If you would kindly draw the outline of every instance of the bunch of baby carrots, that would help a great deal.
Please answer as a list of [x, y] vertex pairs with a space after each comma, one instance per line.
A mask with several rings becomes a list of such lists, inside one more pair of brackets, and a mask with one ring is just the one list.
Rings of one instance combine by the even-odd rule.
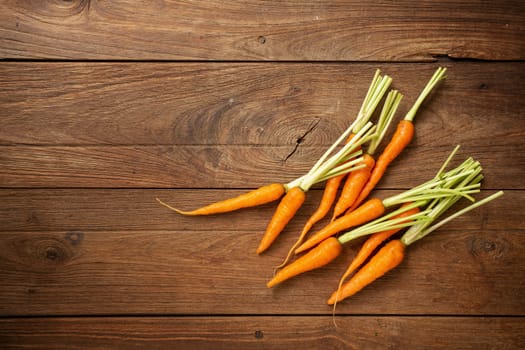
[[[221, 201], [190, 211], [182, 211], [156, 199], [163, 205], [183, 215], [208, 215], [228, 212], [280, 200], [256, 250], [259, 255], [268, 249], [295, 215], [306, 199], [306, 193], [315, 184], [325, 182], [324, 192], [317, 209], [306, 222], [296, 241], [267, 285], [270, 288], [300, 274], [325, 266], [341, 254], [343, 245], [365, 235], [370, 236], [342, 276], [336, 289], [328, 300], [328, 304], [334, 304], [353, 295], [401, 263], [404, 257], [406, 247], [427, 235], [451, 220], [502, 195], [502, 190], [477, 202], [472, 194], [479, 192], [483, 177], [480, 163], [474, 159], [468, 158], [455, 168], [446, 171], [459, 146], [455, 148], [432, 179], [409, 190], [384, 199], [368, 198], [391, 164], [414, 138], [414, 119], [421, 105], [440, 81], [446, 78], [446, 69], [439, 67], [430, 79], [406, 115], [399, 123], [389, 142], [377, 159], [373, 156], [385, 136], [403, 96], [396, 90], [389, 90], [392, 78], [376, 70], [366, 95], [354, 121], [326, 151], [306, 174], [286, 184], [273, 183], [241, 195]], [[473, 203], [440, 221], [436, 222], [449, 208], [463, 198]], [[311, 229], [329, 213], [333, 206], [331, 222], [307, 238]], [[382, 100], [383, 104], [376, 122], [370, 121]], [[404, 228], [409, 228], [398, 240], [390, 238]], [[300, 256], [290, 263], [293, 256]], [[372, 256], [378, 247], [383, 244], [381, 248]]]

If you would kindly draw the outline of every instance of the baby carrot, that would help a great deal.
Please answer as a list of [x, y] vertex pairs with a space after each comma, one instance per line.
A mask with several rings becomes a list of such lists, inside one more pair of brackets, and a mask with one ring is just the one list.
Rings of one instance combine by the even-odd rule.
[[352, 205], [349, 210], [350, 211], [355, 209], [365, 200], [381, 179], [385, 173], [388, 166], [393, 162], [412, 140], [414, 135], [414, 127], [413, 120], [418, 110], [423, 102], [433, 89], [441, 80], [445, 79], [446, 68], [439, 67], [434, 74], [418, 97], [416, 101], [403, 120], [399, 122], [396, 130], [389, 143], [377, 160], [375, 166], [370, 175], [370, 177], [358, 197]]
[[[353, 260], [341, 279], [343, 281], [353, 272], [362, 265], [364, 261], [368, 258], [377, 247], [393, 235], [400, 231], [403, 227], [399, 226], [399, 227], [375, 233], [371, 235], [363, 244], [356, 256]], [[392, 217], [393, 219], [404, 218], [420, 212], [420, 210], [417, 206]], [[412, 203], [408, 202], [401, 207], [406, 207]], [[404, 222], [400, 222], [401, 225]]]
[[331, 221], [333, 221], [342, 214], [354, 203], [362, 189], [368, 180], [375, 163], [374, 158], [368, 154], [363, 155], [364, 168], [357, 170], [348, 175], [338, 200], [336, 203]]
[[344, 213], [355, 202], [363, 188], [367, 182], [375, 165], [375, 161], [373, 155], [378, 145], [383, 138], [403, 97], [397, 90], [391, 90], [387, 96], [379, 118], [377, 124], [376, 134], [371, 141], [367, 151], [363, 155], [365, 167], [349, 174], [344, 185], [339, 198], [334, 208], [334, 212], [332, 218], [332, 222], [336, 218]]
[[412, 140], [414, 133], [414, 126], [412, 122], [408, 120], [401, 120], [398, 125], [396, 130], [390, 142], [377, 160], [368, 180], [362, 189], [359, 195], [350, 208], [351, 211], [358, 206], [363, 200], [367, 198], [370, 193], [375, 187], [386, 171], [386, 170], [389, 165], [402, 151], [410, 142]]
[[282, 197], [285, 192], [285, 185], [276, 183], [264, 186], [250, 192], [242, 194], [236, 197], [217, 202], [192, 211], [183, 211], [172, 207], [157, 198], [157, 201], [161, 204], [181, 214], [193, 216], [196, 215], [208, 215], [229, 212], [244, 208], [256, 206], [268, 203], [276, 200]]
[[299, 187], [294, 187], [288, 191], [284, 198], [280, 202], [270, 222], [267, 227], [266, 231], [257, 249], [257, 253], [260, 254], [270, 247], [270, 246], [288, 223], [293, 217], [304, 202], [305, 200], [305, 192]]
[[385, 210], [385, 206], [381, 200], [376, 198], [372, 198], [354, 211], [337, 219], [326, 226], [311, 237], [294, 251], [298, 254], [313, 247], [327, 238], [343, 230], [365, 223], [382, 215]]
[[336, 238], [332, 237], [323, 242], [313, 249], [289, 265], [278, 271], [274, 277], [267, 283], [267, 287], [270, 288], [282, 282], [300, 274], [311, 270], [319, 268], [329, 263], [339, 256], [342, 250], [342, 245]]
[[405, 252], [405, 245], [399, 240], [391, 240], [374, 255], [371, 260], [352, 277], [347, 283], [343, 285], [341, 289], [333, 293], [327, 303], [331, 305], [338, 301], [342, 300], [353, 295], [380, 277], [400, 264], [404, 258]]
[[[442, 185], [472, 175], [472, 173], [481, 171], [479, 164], [470, 158], [462, 164], [447, 173], [443, 173], [442, 169], [434, 179], [401, 193], [382, 200], [375, 198], [370, 199], [354, 210], [345, 214], [329, 224], [312, 236], [294, 251], [299, 253], [309, 249], [328, 237], [332, 236], [345, 229], [365, 223], [382, 215], [386, 209], [395, 205], [402, 204], [409, 202], [415, 202], [423, 204], [428, 200], [437, 198], [455, 196], [459, 198], [458, 194], [468, 197], [468, 193], [472, 193], [479, 190], [472, 187], [454, 189], [446, 188], [442, 188]], [[445, 163], [446, 165], [450, 160], [450, 156]]]
[[[341, 278], [337, 290], [334, 294], [339, 295], [343, 284], [347, 277], [349, 276], [365, 262], [372, 253], [379, 245], [398, 232], [404, 227], [400, 225], [399, 226], [372, 234], [363, 244], [361, 248]], [[420, 212], [419, 207], [413, 207], [407, 211], [403, 211], [399, 214], [392, 217], [392, 219], [396, 219], [409, 217]], [[403, 209], [413, 204], [409, 202], [402, 205]], [[403, 224], [402, 220], [399, 224]]]
[[[322, 219], [329, 211], [334, 200], [339, 187], [340, 182], [342, 181], [346, 174], [343, 174], [338, 176], [328, 179], [326, 183], [322, 198], [320, 204], [318, 208], [307, 221], [302, 230], [301, 233], [296, 242], [290, 249], [285, 259], [280, 265], [276, 267], [277, 269], [281, 268], [286, 265], [293, 254], [295, 249], [303, 242], [304, 238], [316, 222]], [[355, 171], [362, 170], [359, 169]]]
[[351, 132], [356, 122], [354, 122], [339, 138], [318, 161], [310, 171], [305, 175], [294, 180], [287, 184], [276, 183], [264, 186], [257, 189], [232, 198], [217, 202], [211, 204], [194, 210], [188, 211], [180, 210], [169, 205], [157, 198], [158, 202], [166, 207], [183, 215], [209, 215], [229, 212], [244, 208], [256, 206], [268, 203], [276, 200], [280, 198], [293, 187], [301, 187], [305, 192], [315, 183], [326, 180], [334, 176], [350, 172], [357, 168], [353, 166], [362, 158], [358, 158], [352, 161], [347, 161], [357, 155], [353, 151], [367, 141], [374, 129], [371, 123], [366, 124], [362, 132], [345, 145], [341, 150], [327, 159], [334, 150]]

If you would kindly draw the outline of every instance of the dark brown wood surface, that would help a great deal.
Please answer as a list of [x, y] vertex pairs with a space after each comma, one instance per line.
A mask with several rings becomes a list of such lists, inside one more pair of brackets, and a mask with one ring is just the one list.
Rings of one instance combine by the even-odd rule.
[[76, 0], [66, 1], [10, 1], [3, 1], [0, 10], [0, 55], [10, 58], [96, 59], [184, 60], [348, 60], [429, 61], [438, 56], [465, 58], [516, 60], [525, 58], [523, 18], [524, 8], [521, 0], [506, 0], [494, 2], [480, 0], [412, 1], [288, 1], [284, 4], [280, 1], [257, 1], [247, 0], [224, 2], [219, 0], [203, 1], [156, 1], [139, 2], [127, 0], [109, 1]]
[[[223, 349], [238, 348], [291, 349], [308, 343], [309, 348], [390, 349], [520, 349], [525, 347], [525, 236], [522, 210], [525, 206], [525, 61], [525, 8], [520, 1], [290, 1], [143, 1], [77, 1], [2, 1], [0, 7], [0, 75], [0, 348], [83, 349]], [[463, 216], [409, 247], [403, 264], [349, 300], [338, 304], [334, 326], [331, 307], [324, 304], [362, 239], [345, 246], [344, 253], [334, 263], [270, 290], [264, 286], [322, 196], [322, 185], [314, 186], [301, 210], [268, 252], [258, 257], [254, 250], [276, 205], [272, 204], [211, 217], [183, 217], [157, 204], [156, 198], [188, 210], [272, 182], [287, 182], [303, 174], [355, 117], [376, 68], [393, 77], [393, 86], [405, 95], [396, 118], [401, 120], [436, 67], [447, 66], [448, 77], [422, 106], [415, 120], [416, 138], [391, 167], [373, 195], [383, 199], [430, 179], [455, 145], [461, 144], [455, 163], [471, 155], [482, 163], [485, 178], [478, 199], [503, 189], [504, 197]]]

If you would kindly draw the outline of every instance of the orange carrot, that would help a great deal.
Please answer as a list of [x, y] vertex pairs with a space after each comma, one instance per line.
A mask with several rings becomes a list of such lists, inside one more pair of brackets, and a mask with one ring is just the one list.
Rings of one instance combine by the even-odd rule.
[[349, 174], [342, 189], [341, 194], [335, 206], [332, 221], [333, 221], [342, 214], [353, 204], [369, 178], [375, 163], [374, 158], [368, 154], [363, 154], [363, 160], [365, 167], [357, 170]]
[[298, 210], [304, 202], [306, 196], [304, 191], [299, 187], [293, 187], [288, 191], [279, 204], [271, 220], [268, 225], [265, 233], [257, 249], [257, 253], [259, 254], [265, 251], [271, 245]]
[[400, 240], [392, 240], [379, 250], [377, 254], [346, 283], [342, 287], [341, 289], [333, 293], [327, 303], [330, 305], [349, 297], [355, 294], [380, 277], [400, 264], [404, 258], [405, 246]]
[[352, 205], [350, 211], [354, 209], [367, 198], [370, 193], [381, 179], [390, 163], [395, 159], [410, 142], [412, 140], [414, 133], [414, 126], [412, 122], [407, 120], [401, 120], [398, 125], [396, 130], [389, 143], [381, 155], [379, 156], [367, 182], [360, 193], [358, 197]]
[[244, 208], [256, 206], [268, 203], [279, 199], [285, 192], [285, 185], [276, 183], [261, 187], [255, 190], [240, 195], [236, 197], [217, 202], [191, 211], [183, 211], [172, 207], [158, 199], [157, 200], [159, 203], [181, 214], [194, 216], [199, 215], [208, 215], [229, 212]]
[[[315, 224], [319, 221], [323, 219], [330, 210], [332, 205], [335, 201], [336, 196], [341, 182], [347, 174], [343, 174], [331, 178], [326, 181], [325, 188], [318, 208], [311, 216], [307, 221], [298, 240], [299, 245], [305, 236]], [[354, 133], [351, 133], [345, 143], [349, 143], [355, 135]], [[349, 177], [350, 176], [355, 173], [363, 169], [359, 169], [350, 173]], [[357, 151], [361, 150], [361, 145], [355, 149]]]
[[319, 221], [327, 214], [330, 209], [332, 204], [335, 200], [336, 195], [340, 184], [346, 174], [343, 174], [338, 176], [328, 179], [326, 183], [324, 192], [318, 208], [312, 215], [308, 220], [304, 226], [302, 231], [296, 242], [290, 249], [285, 259], [276, 269], [282, 268], [289, 260], [293, 254], [294, 250], [303, 242], [304, 238], [313, 226], [313, 225]]
[[368, 181], [359, 195], [357, 199], [353, 204], [348, 211], [349, 212], [355, 209], [364, 201], [384, 175], [387, 168], [393, 160], [397, 158], [400, 154], [412, 140], [414, 135], [414, 129], [413, 120], [419, 108], [423, 102], [437, 84], [437, 83], [446, 78], [445, 74], [446, 68], [439, 67], [434, 74], [418, 97], [414, 104], [403, 119], [399, 122], [396, 130], [390, 141], [377, 161]]
[[366, 202], [352, 213], [342, 216], [329, 224], [319, 231], [300, 246], [295, 251], [296, 254], [300, 253], [314, 246], [327, 238], [334, 235], [343, 230], [365, 223], [382, 215], [385, 211], [385, 207], [382, 201], [376, 198], [372, 198]]
[[267, 283], [267, 287], [270, 288], [278, 284], [295, 276], [311, 270], [319, 268], [334, 260], [338, 256], [339, 256], [342, 250], [342, 245], [335, 237], [331, 237], [324, 241], [306, 254], [302, 256], [292, 263], [281, 270]]
[[[342, 276], [338, 287], [338, 291], [340, 291], [342, 287], [343, 283], [356, 269], [360, 267], [378, 246], [393, 235], [400, 231], [404, 227], [398, 227], [396, 228], [374, 233], [364, 242], [360, 250], [355, 257], [348, 268]], [[392, 219], [404, 218], [420, 212], [419, 206], [413, 208], [392, 217]], [[413, 203], [407, 202], [401, 208], [411, 205]]]

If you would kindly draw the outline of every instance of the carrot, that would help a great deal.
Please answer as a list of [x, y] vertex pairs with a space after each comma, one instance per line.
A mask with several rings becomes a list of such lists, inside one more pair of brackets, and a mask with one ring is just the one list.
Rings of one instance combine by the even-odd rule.
[[367, 152], [363, 155], [365, 167], [348, 175], [340, 196], [335, 206], [332, 221], [346, 211], [356, 200], [368, 180], [375, 165], [375, 160], [373, 156], [378, 145], [382, 140], [403, 97], [398, 91], [393, 90], [388, 93], [377, 123], [377, 129], [375, 135], [372, 139], [368, 148]]
[[355, 201], [365, 184], [369, 178], [375, 163], [374, 158], [368, 154], [364, 154], [363, 161], [366, 167], [355, 171], [348, 175], [338, 200], [334, 208], [333, 216], [331, 221], [333, 221], [347, 210]]
[[265, 251], [274, 241], [288, 223], [293, 217], [304, 202], [306, 196], [304, 191], [299, 187], [294, 187], [288, 191], [281, 201], [268, 225], [265, 233], [257, 249], [257, 253], [259, 254]]
[[380, 216], [384, 213], [385, 207], [382, 201], [376, 198], [372, 198], [366, 202], [352, 213], [343, 216], [330, 223], [311, 237], [294, 251], [298, 254], [314, 246], [327, 238], [334, 235], [343, 230], [362, 224]]
[[329, 299], [327, 304], [331, 305], [338, 301], [342, 300], [351, 296], [358, 292], [377, 279], [400, 264], [404, 258], [405, 254], [405, 245], [399, 240], [392, 240], [380, 249], [376, 255], [346, 283], [342, 287], [341, 289], [333, 293]]
[[208, 215], [229, 212], [244, 208], [256, 206], [268, 203], [276, 200], [282, 197], [285, 192], [285, 185], [276, 183], [261, 187], [255, 190], [240, 195], [236, 197], [217, 202], [191, 211], [183, 211], [172, 207], [158, 199], [157, 200], [159, 203], [181, 214], [193, 216], [198, 215]]
[[[391, 229], [374, 233], [364, 242], [360, 250], [350, 265], [341, 278], [341, 283], [353, 272], [362, 265], [364, 261], [368, 258], [377, 247], [393, 235], [400, 231], [404, 227], [397, 227], [392, 229]], [[392, 217], [394, 219], [405, 218], [421, 211], [418, 207], [414, 207], [410, 209]], [[401, 207], [406, 207], [412, 203], [408, 202]]]
[[419, 108], [425, 99], [430, 93], [437, 83], [445, 78], [446, 68], [439, 67], [436, 71], [425, 87], [412, 107], [403, 119], [399, 122], [396, 130], [389, 143], [377, 160], [374, 168], [367, 183], [366, 183], [358, 197], [349, 209], [351, 211], [358, 207], [368, 196], [382, 178], [385, 173], [388, 166], [393, 162], [412, 140], [414, 135], [414, 127], [413, 120]]
[[[339, 294], [342, 288], [344, 282], [356, 269], [360, 267], [378, 246], [393, 235], [400, 231], [405, 226], [400, 226], [405, 222], [401, 221], [399, 225], [394, 228], [374, 233], [364, 242], [361, 248], [347, 269], [342, 276], [339, 282], [338, 288], [335, 294]], [[392, 216], [392, 219], [406, 218], [411, 216], [420, 212], [420, 208], [416, 206], [411, 208], [396, 215]], [[412, 205], [412, 203], [408, 202], [403, 204], [401, 208], [406, 208]], [[335, 310], [335, 302], [334, 304], [334, 312]]]
[[[339, 186], [346, 174], [344, 174], [331, 178], [327, 180], [325, 188], [322, 199], [318, 208], [307, 221], [302, 230], [301, 233], [296, 242], [290, 249], [287, 255], [282, 263], [275, 268], [277, 269], [281, 268], [286, 265], [293, 254], [295, 249], [303, 242], [304, 238], [313, 226], [316, 223], [322, 219], [329, 211], [333, 202], [334, 202]], [[360, 169], [355, 171], [362, 170]]]
[[370, 193], [375, 187], [386, 171], [386, 170], [389, 165], [402, 151], [410, 142], [412, 140], [414, 133], [414, 126], [412, 122], [407, 120], [401, 120], [398, 125], [396, 130], [390, 142], [377, 160], [368, 180], [356, 199], [352, 205], [350, 210], [352, 210], [358, 206], [363, 200], [367, 198]]
[[267, 283], [267, 287], [270, 288], [280, 283], [293, 277], [308, 271], [319, 268], [333, 261], [342, 251], [342, 246], [336, 238], [332, 237], [323, 242], [295, 261], [281, 270]]

